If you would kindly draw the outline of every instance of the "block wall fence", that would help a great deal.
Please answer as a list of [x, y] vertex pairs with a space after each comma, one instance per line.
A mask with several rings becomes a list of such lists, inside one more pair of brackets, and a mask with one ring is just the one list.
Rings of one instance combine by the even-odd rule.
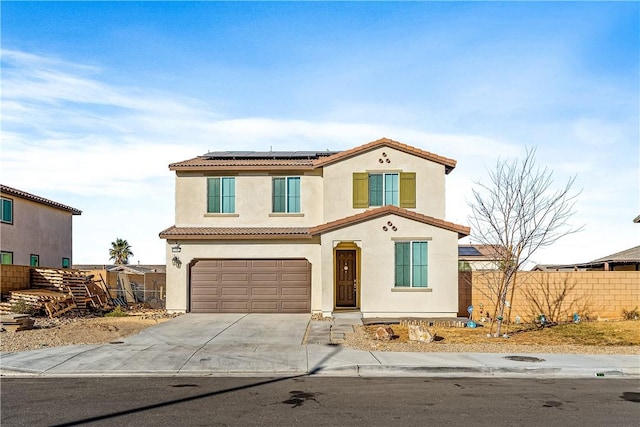
[[[517, 316], [526, 321], [530, 320], [535, 316], [549, 313], [540, 313], [533, 301], [546, 302], [545, 294], [550, 296], [552, 301], [565, 293], [565, 297], [560, 307], [563, 319], [570, 320], [574, 312], [589, 319], [618, 319], [623, 317], [623, 310], [631, 310], [640, 306], [640, 271], [589, 271], [561, 272], [523, 271], [518, 273], [516, 289], [512, 299], [510, 292], [507, 299], [511, 304], [511, 321]], [[496, 272], [488, 271], [475, 271], [471, 272], [459, 272], [459, 316], [468, 316], [467, 307], [473, 306], [473, 319], [480, 319], [480, 311], [488, 311], [493, 315], [492, 283], [496, 283], [498, 279]]]

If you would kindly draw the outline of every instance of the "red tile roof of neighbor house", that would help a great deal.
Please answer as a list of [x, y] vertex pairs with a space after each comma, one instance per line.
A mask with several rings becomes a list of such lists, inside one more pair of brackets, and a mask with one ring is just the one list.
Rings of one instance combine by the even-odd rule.
[[345, 151], [337, 152], [322, 151], [316, 152], [253, 152], [248, 151], [238, 152], [213, 152], [187, 160], [170, 164], [169, 169], [174, 171], [197, 170], [245, 170], [293, 168], [298, 170], [320, 168], [381, 147], [389, 147], [444, 165], [447, 174], [455, 168], [457, 161], [386, 138], [382, 138]]
[[47, 199], [42, 197], [31, 194], [24, 191], [15, 189], [11, 187], [4, 185], [0, 185], [0, 193], [17, 197], [59, 209], [70, 212], [73, 215], [81, 215], [82, 211], [78, 209]]
[[385, 216], [391, 214], [399, 216], [426, 224], [452, 231], [457, 232], [460, 238], [470, 235], [470, 227], [463, 226], [425, 215], [402, 208], [390, 205], [386, 205], [378, 208], [368, 210], [354, 215], [313, 227], [308, 231], [313, 235], [317, 235]]

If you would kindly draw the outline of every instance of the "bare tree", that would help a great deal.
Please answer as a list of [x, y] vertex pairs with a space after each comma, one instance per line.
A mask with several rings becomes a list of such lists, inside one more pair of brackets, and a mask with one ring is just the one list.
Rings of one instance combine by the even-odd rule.
[[528, 148], [523, 159], [516, 159], [511, 161], [499, 159], [494, 170], [489, 171], [489, 184], [475, 182], [476, 186], [473, 190], [474, 199], [470, 206], [472, 210], [470, 221], [472, 229], [472, 237], [481, 244], [493, 245], [499, 261], [499, 272], [495, 287], [496, 297], [493, 318], [497, 323], [496, 336], [500, 336], [506, 308], [511, 308], [507, 298], [510, 293], [512, 300], [517, 281], [517, 273], [538, 249], [552, 245], [564, 236], [580, 231], [584, 227], [574, 227], [569, 224], [579, 192], [572, 193], [575, 176], [569, 179], [563, 188], [553, 189], [553, 172], [546, 167], [541, 168], [536, 165], [535, 158], [536, 150]]

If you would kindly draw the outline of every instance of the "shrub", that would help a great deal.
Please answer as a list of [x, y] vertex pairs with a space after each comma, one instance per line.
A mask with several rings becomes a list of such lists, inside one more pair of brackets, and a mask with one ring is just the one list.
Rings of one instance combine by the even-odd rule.
[[105, 317], [125, 317], [129, 315], [125, 312], [125, 310], [124, 312], [120, 306], [116, 306], [112, 311], [105, 314]]
[[11, 305], [11, 310], [13, 313], [22, 314], [27, 314], [31, 315], [35, 313], [35, 311], [34, 307], [22, 300], [19, 300]]
[[631, 310], [623, 309], [622, 313], [623, 315], [624, 320], [636, 320], [640, 319], [640, 312], [638, 311], [638, 307], [636, 306], [635, 308]]

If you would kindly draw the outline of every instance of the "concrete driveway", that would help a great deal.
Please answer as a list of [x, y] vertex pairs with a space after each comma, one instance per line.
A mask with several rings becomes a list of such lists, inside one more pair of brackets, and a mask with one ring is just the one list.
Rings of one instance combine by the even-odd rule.
[[212, 346], [220, 348], [228, 348], [232, 347], [255, 350], [259, 347], [282, 346], [301, 346], [310, 320], [310, 314], [186, 314], [144, 330], [139, 334], [127, 338], [123, 340], [128, 345], [153, 345], [158, 344], [192, 346]]

